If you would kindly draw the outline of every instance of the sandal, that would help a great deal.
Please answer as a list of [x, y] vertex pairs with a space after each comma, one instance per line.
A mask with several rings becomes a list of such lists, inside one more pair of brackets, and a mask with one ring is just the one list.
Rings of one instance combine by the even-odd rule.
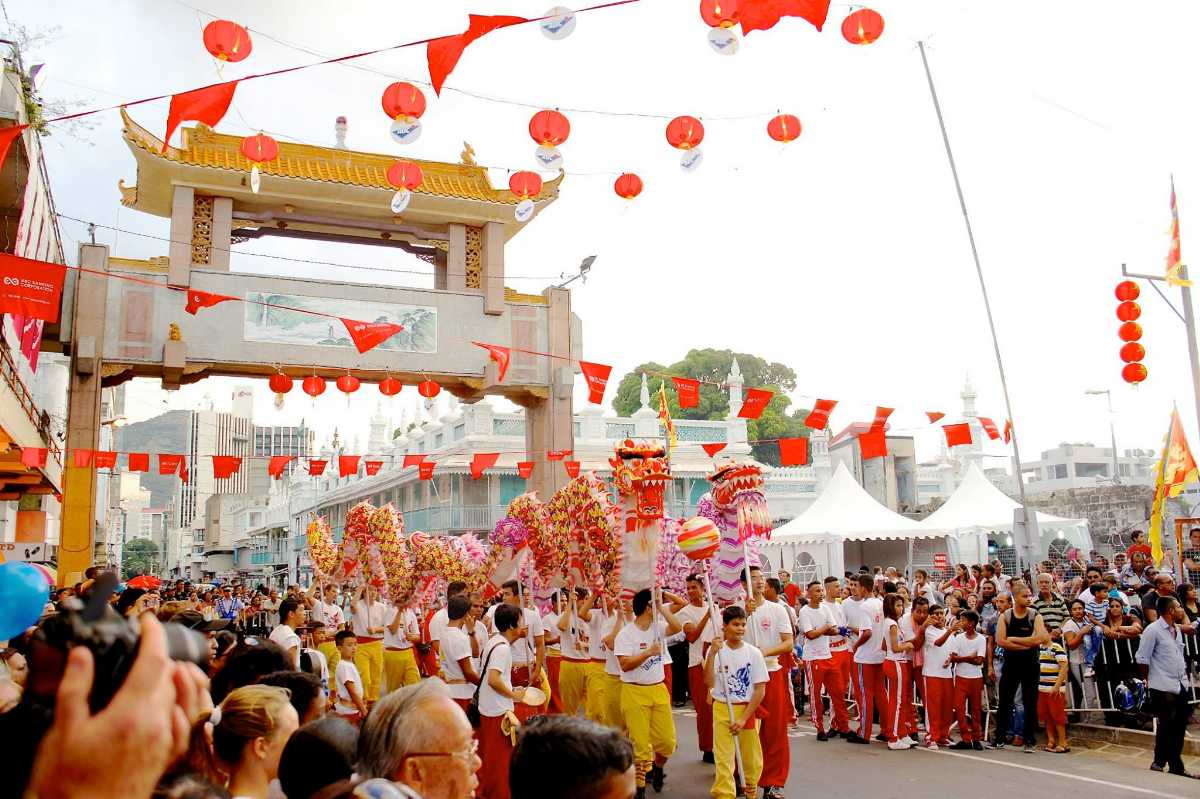
[[1053, 747], [1049, 745], [1044, 745], [1042, 748], [1043, 751], [1049, 753], [1055, 753], [1058, 751], [1057, 747]]
[[1057, 751], [1059, 753], [1069, 753], [1072, 751], [1070, 745], [1065, 747], [1059, 747]]

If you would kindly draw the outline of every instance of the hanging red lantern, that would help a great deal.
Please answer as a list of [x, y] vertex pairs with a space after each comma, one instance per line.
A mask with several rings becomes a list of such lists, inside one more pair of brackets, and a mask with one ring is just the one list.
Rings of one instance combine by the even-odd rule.
[[884, 20], [878, 12], [868, 8], [861, 8], [850, 13], [843, 22], [841, 30], [844, 38], [852, 44], [861, 45], [868, 45], [880, 38], [884, 28]]
[[1120, 350], [1120, 358], [1127, 363], [1131, 363], [1143, 360], [1146, 352], [1144, 347], [1139, 343], [1133, 341], [1122, 346]]
[[1135, 322], [1130, 321], [1122, 324], [1119, 328], [1118, 333], [1122, 341], [1129, 342], [1137, 342], [1142, 336], [1143, 332], [1141, 326]]
[[440, 393], [441, 389], [440, 385], [436, 382], [431, 380], [425, 380], [418, 384], [418, 393], [423, 397], [430, 399], [434, 398]]
[[1140, 288], [1136, 282], [1128, 280], [1117, 283], [1115, 292], [1116, 298], [1121, 302], [1129, 302], [1138, 299], [1140, 295]]
[[566, 116], [556, 110], [542, 110], [537, 112], [531, 117], [528, 128], [531, 138], [538, 144], [545, 147], [557, 147], [568, 139], [570, 132], [570, 123]]
[[381, 103], [385, 114], [392, 120], [405, 119], [419, 119], [426, 111], [426, 98], [419, 88], [410, 83], [404, 82], [397, 82], [389, 85], [383, 92]]
[[617, 178], [614, 184], [614, 190], [617, 195], [627, 200], [631, 200], [637, 197], [643, 190], [643, 181], [639, 176], [633, 173], [624, 173]]
[[255, 135], [243, 138], [239, 149], [244, 156], [254, 164], [251, 170], [250, 184], [253, 193], [258, 193], [260, 188], [261, 176], [259, 164], [274, 160], [278, 157], [279, 149], [278, 144], [274, 138], [261, 132]]
[[394, 162], [388, 169], [386, 175], [388, 182], [397, 189], [391, 200], [391, 209], [394, 214], [400, 214], [406, 209], [411, 199], [411, 192], [421, 185], [423, 181], [423, 173], [419, 165], [403, 160]]
[[1122, 370], [1122, 378], [1128, 383], [1136, 385], [1144, 381], [1148, 376], [1148, 372], [1145, 366], [1140, 363], [1134, 362], [1126, 365]]
[[336, 381], [336, 387], [346, 395], [349, 400], [349, 395], [357, 391], [360, 387], [360, 383], [359, 379], [350, 374], [346, 374], [339, 377]]
[[704, 138], [704, 128], [699, 119], [689, 116], [679, 116], [670, 121], [666, 128], [666, 139], [672, 147], [685, 151], [698, 147]]
[[293, 379], [288, 375], [281, 373], [277, 373], [270, 376], [268, 383], [269, 387], [273, 393], [280, 395], [289, 393], [293, 387], [294, 383]]
[[738, 0], [700, 0], [700, 16], [707, 25], [714, 28], [731, 28], [738, 22]]
[[523, 199], [527, 199], [539, 194], [542, 188], [542, 179], [537, 173], [529, 171], [519, 171], [510, 175], [509, 186], [512, 193]]
[[319, 395], [323, 394], [326, 389], [326, 381], [318, 375], [312, 375], [302, 380], [302, 390], [311, 397], [315, 399]]
[[1116, 313], [1118, 319], [1123, 322], [1129, 322], [1137, 320], [1141, 314], [1140, 306], [1136, 302], [1130, 301], [1125, 301], [1118, 305]]
[[378, 386], [380, 393], [388, 397], [393, 397], [401, 392], [403, 385], [398, 379], [389, 376], [380, 382]]
[[781, 113], [772, 118], [768, 123], [767, 130], [769, 137], [777, 142], [788, 143], [798, 138], [802, 129], [800, 121], [795, 115]]
[[237, 23], [227, 20], [214, 20], [204, 27], [203, 34], [203, 42], [206, 49], [213, 57], [233, 63], [239, 62], [249, 56], [252, 49], [251, 39], [246, 29]]

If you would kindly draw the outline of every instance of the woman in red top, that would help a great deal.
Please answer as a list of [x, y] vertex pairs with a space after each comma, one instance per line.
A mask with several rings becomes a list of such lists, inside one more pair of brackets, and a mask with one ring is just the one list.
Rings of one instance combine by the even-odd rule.
[[974, 592], [976, 585], [976, 581], [972, 578], [966, 565], [961, 563], [956, 566], [956, 576], [950, 580], [945, 581], [940, 585], [940, 590], [944, 593], [957, 588], [967, 592]]

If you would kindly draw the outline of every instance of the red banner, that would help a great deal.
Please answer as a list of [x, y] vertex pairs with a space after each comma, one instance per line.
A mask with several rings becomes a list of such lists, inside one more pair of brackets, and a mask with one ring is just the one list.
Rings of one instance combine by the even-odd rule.
[[238, 81], [230, 81], [178, 94], [172, 96], [168, 110], [166, 131], [163, 140], [162, 153], [167, 151], [171, 137], [182, 121], [198, 121], [214, 129], [224, 115], [232, 101]]
[[473, 341], [472, 343], [488, 351], [490, 360], [496, 362], [498, 369], [497, 383], [502, 383], [504, 379], [511, 357], [511, 348]]
[[470, 471], [472, 479], [479, 479], [487, 469], [494, 467], [499, 457], [500, 453], [479, 453], [475, 454], [470, 465]]
[[788, 438], [779, 440], [780, 460], [782, 466], [800, 466], [807, 465], [809, 461], [809, 443], [807, 438]]
[[711, 458], [726, 448], [727, 444], [725, 443], [707, 443], [701, 445], [706, 454]]
[[961, 445], [968, 445], [972, 443], [972, 437], [969, 424], [965, 423], [944, 425], [943, 430], [948, 448]]
[[519, 476], [524, 479], [530, 478], [535, 464], [531, 461], [525, 461], [523, 462], [518, 462], [517, 467]]
[[744, 36], [755, 30], [769, 30], [784, 16], [795, 16], [803, 18], [820, 32], [827, 18], [831, 0], [741, 0], [738, 16]]
[[47, 465], [48, 448], [43, 448], [25, 447], [21, 449], [21, 464], [30, 468], [43, 468]]
[[861, 457], [865, 460], [887, 456], [886, 434], [883, 428], [873, 426], [866, 432], [858, 435], [861, 452]]
[[219, 455], [212, 455], [214, 479], [228, 479], [238, 472], [241, 466], [242, 458], [237, 456]]
[[94, 450], [88, 449], [75, 449], [73, 452], [73, 465], [77, 468], [86, 468], [92, 466]]
[[893, 413], [894, 409], [889, 407], [877, 406], [876, 414], [872, 426], [876, 428], [884, 428], [886, 425], [889, 417]]
[[578, 461], [564, 461], [564, 465], [567, 475], [572, 479], [579, 476], [581, 463]]
[[925, 412], [930, 423], [935, 423], [945, 417], [945, 414], [941, 412]]
[[268, 475], [277, 480], [281, 478], [285, 469], [289, 462], [293, 460], [295, 456], [272, 456], [268, 465]]
[[192, 315], [196, 315], [199, 309], [212, 307], [222, 302], [237, 300], [237, 297], [206, 292], [195, 289], [189, 289], [185, 311]]
[[353, 319], [341, 318], [356, 348], [360, 354], [367, 352], [403, 330], [403, 325], [385, 322], [365, 322]]
[[678, 402], [681, 409], [696, 407], [699, 405], [699, 395], [700, 385], [699, 380], [679, 377], [671, 377], [672, 381], [676, 390]]
[[403, 456], [402, 468], [408, 468], [412, 466], [419, 466], [424, 460], [426, 456], [423, 454], [407, 454]]
[[827, 428], [830, 414], [837, 405], [837, 400], [818, 399], [815, 404], [813, 410], [809, 413], [804, 422], [805, 426], [817, 430], [823, 430]]
[[59, 320], [61, 295], [67, 269], [62, 265], [0, 253], [0, 312], [53, 323]]
[[183, 462], [183, 456], [178, 454], [158, 454], [159, 475], [170, 475], [179, 473]]
[[366, 475], [373, 476], [379, 473], [384, 462], [380, 460], [366, 460], [364, 464]]
[[612, 369], [610, 365], [579, 361], [580, 368], [586, 380], [589, 393], [589, 402], [593, 404], [602, 404], [607, 383]]
[[339, 455], [338, 459], [339, 473], [339, 477], [347, 477], [357, 474], [360, 456], [356, 455]]
[[150, 466], [150, 457], [149, 453], [130, 453], [127, 455], [128, 469], [131, 472], [149, 472]]
[[310, 476], [321, 476], [324, 472], [327, 465], [328, 461], [324, 459], [310, 459], [309, 464], [309, 472]]
[[479, 38], [496, 29], [521, 23], [528, 22], [527, 18], [515, 16], [469, 14], [469, 28], [461, 34], [433, 39], [427, 43], [427, 58], [430, 80], [435, 92], [439, 97], [445, 80], [454, 69], [467, 46]]
[[95, 451], [93, 460], [94, 466], [99, 469], [103, 468], [110, 469], [115, 467], [117, 459], [117, 453], [114, 451]]
[[997, 440], [1001, 438], [1001, 433], [992, 419], [985, 417], [977, 417], [984, 430], [991, 440]]
[[572, 454], [572, 450], [558, 450], [556, 451], [552, 450], [546, 452], [547, 459], [551, 461], [561, 461], [568, 457]]
[[773, 396], [773, 392], [765, 389], [750, 388], [746, 390], [746, 395], [738, 414], [738, 418], [758, 419]]
[[436, 467], [436, 463], [432, 461], [422, 461], [418, 467], [420, 480], [430, 480]]

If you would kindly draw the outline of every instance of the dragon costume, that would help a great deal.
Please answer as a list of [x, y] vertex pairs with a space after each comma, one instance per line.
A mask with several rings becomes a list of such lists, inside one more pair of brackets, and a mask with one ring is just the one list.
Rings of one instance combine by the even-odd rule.
[[721, 532], [721, 545], [713, 564], [713, 593], [717, 600], [734, 600], [744, 596], [747, 555], [751, 566], [759, 564], [755, 539], [769, 536], [772, 528], [765, 497], [762, 491], [764, 481], [758, 465], [730, 462], [717, 467], [708, 477], [712, 488], [700, 500], [696, 513], [713, 521]]

